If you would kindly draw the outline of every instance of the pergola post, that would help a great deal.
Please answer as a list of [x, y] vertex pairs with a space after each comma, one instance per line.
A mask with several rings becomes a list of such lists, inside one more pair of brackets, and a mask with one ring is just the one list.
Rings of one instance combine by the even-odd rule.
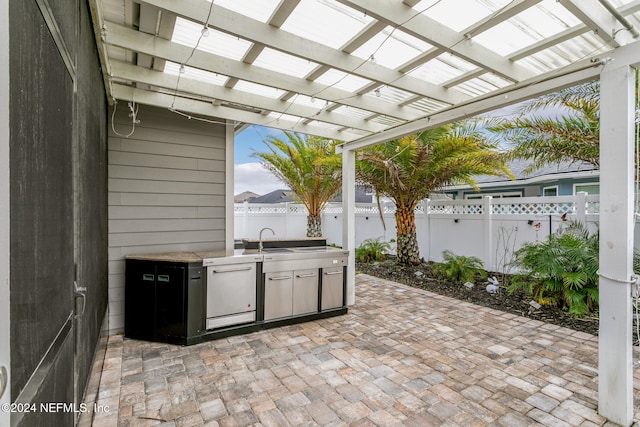
[[347, 272], [346, 301], [347, 305], [353, 305], [355, 302], [355, 150], [345, 149], [342, 152], [342, 186], [343, 232], [342, 243], [343, 249], [349, 250]]
[[630, 280], [633, 273], [632, 261], [634, 238], [633, 228], [634, 164], [634, 69], [625, 65], [614, 68], [616, 63], [610, 63], [601, 74], [600, 99], [600, 231], [599, 328], [599, 378], [598, 383], [599, 413], [611, 421], [623, 426], [630, 426], [633, 421], [632, 328], [632, 304]]

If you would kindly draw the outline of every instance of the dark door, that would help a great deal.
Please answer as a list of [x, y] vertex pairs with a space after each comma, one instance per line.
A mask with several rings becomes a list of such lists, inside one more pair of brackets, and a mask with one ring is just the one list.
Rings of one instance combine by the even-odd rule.
[[[9, 2], [10, 30], [10, 68], [10, 209], [11, 385], [11, 400], [16, 403], [37, 404], [44, 402], [74, 403], [74, 340], [73, 327], [74, 305], [73, 289], [74, 273], [74, 227], [73, 172], [72, 163], [74, 76], [65, 62], [36, 2]], [[42, 425], [73, 425], [73, 412], [46, 413], [39, 411], [11, 414], [12, 424], [29, 426]]]
[[[11, 402], [26, 404], [57, 402], [72, 405], [82, 399], [107, 302], [106, 169], [106, 108], [101, 76], [86, 2], [75, 0], [62, 0], [53, 2], [7, 2], [9, 13], [9, 111], [9, 196], [10, 224], [9, 249], [11, 378], [9, 387]], [[11, 424], [28, 426], [43, 425], [65, 426], [74, 424], [74, 411], [43, 412], [12, 413]], [[74, 282], [88, 290], [80, 299], [74, 295]]]
[[185, 287], [186, 269], [184, 266], [171, 266], [159, 264], [157, 268], [156, 283], [156, 336], [161, 340], [184, 337], [186, 328], [186, 285]]
[[148, 261], [128, 260], [126, 266], [125, 307], [125, 335], [130, 338], [149, 340], [155, 339], [155, 322], [156, 310], [155, 306], [156, 294], [156, 264]]

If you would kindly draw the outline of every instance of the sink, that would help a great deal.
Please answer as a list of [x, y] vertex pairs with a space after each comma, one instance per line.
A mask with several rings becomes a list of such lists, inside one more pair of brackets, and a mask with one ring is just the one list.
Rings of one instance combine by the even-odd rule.
[[262, 251], [264, 253], [288, 253], [292, 252], [292, 250], [287, 248], [263, 248]]

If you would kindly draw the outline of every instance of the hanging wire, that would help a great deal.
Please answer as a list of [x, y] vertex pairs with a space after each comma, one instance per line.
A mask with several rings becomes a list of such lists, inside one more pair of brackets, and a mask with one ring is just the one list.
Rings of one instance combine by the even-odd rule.
[[118, 103], [114, 99], [114, 107], [112, 113], [111, 120], [111, 124], [112, 130], [117, 136], [127, 138], [131, 136], [135, 132], [136, 126], [139, 122], [137, 115], [139, 107], [134, 101], [129, 102], [128, 105], [130, 112], [129, 116], [132, 120], [132, 124], [131, 131], [127, 134], [122, 134], [115, 130], [115, 117]]
[[[180, 64], [180, 71], [178, 74], [175, 88], [171, 106], [168, 111], [174, 112], [176, 111], [174, 107], [182, 74], [184, 73], [185, 68], [195, 53], [202, 39], [203, 38], [208, 36], [208, 32], [201, 31], [196, 43], [186, 60]], [[214, 1], [212, 0], [211, 2], [206, 20], [204, 22], [204, 27], [207, 28], [212, 12]]]

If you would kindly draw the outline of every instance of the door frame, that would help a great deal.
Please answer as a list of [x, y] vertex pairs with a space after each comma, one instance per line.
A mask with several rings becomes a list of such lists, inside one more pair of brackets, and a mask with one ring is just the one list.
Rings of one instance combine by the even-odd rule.
[[[10, 175], [9, 148], [10, 133], [9, 128], [9, 18], [9, 1], [0, 3], [0, 367], [5, 367], [7, 374], [5, 391], [0, 397], [0, 404], [11, 403], [10, 379], [10, 231], [10, 202], [9, 179]], [[0, 425], [10, 425], [10, 412], [0, 410]]]

